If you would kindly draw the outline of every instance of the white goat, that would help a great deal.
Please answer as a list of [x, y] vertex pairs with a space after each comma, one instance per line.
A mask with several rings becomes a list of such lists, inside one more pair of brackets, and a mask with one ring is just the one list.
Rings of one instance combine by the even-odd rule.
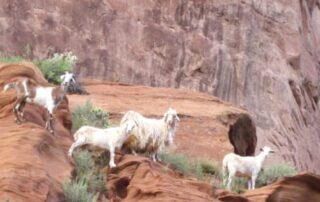
[[114, 127], [105, 129], [101, 129], [89, 126], [84, 126], [77, 130], [74, 136], [75, 142], [71, 146], [68, 153], [69, 156], [72, 156], [72, 153], [75, 148], [86, 144], [90, 144], [104, 149], [108, 149], [110, 153], [110, 158], [109, 165], [111, 168], [116, 166], [114, 160], [115, 150], [116, 148], [120, 149], [123, 143], [127, 138], [132, 131], [137, 125], [134, 121], [127, 121], [118, 127]]
[[76, 83], [75, 79], [75, 75], [72, 73], [68, 73], [70, 72], [66, 71], [65, 74], [60, 76], [60, 77], [62, 80], [62, 85], [64, 85], [68, 86], [68, 85]]
[[255, 183], [264, 161], [269, 154], [269, 153], [273, 153], [275, 152], [268, 147], [266, 146], [259, 150], [261, 150], [260, 154], [256, 156], [240, 156], [236, 154], [232, 153], [226, 154], [223, 160], [223, 168], [224, 185], [226, 185], [226, 172], [228, 172], [228, 182], [227, 187], [230, 191], [231, 190], [231, 186], [232, 180], [234, 176], [239, 177], [244, 177], [248, 178], [248, 189], [255, 189]]
[[147, 118], [143, 116], [139, 113], [134, 111], [129, 111], [122, 117], [121, 124], [129, 120], [133, 120], [137, 123], [137, 127], [132, 134], [124, 144], [123, 148], [131, 150], [132, 153], [136, 155], [136, 151], [149, 152], [153, 161], [159, 160], [158, 153], [164, 146], [168, 146], [172, 144], [175, 136], [176, 121], [180, 121], [178, 116], [176, 110], [170, 108], [164, 115], [162, 119], [155, 119]]
[[48, 129], [50, 133], [53, 133], [52, 124], [53, 117], [52, 115], [54, 111], [62, 101], [66, 94], [66, 86], [62, 84], [61, 86], [53, 87], [47, 87], [39, 85], [32, 80], [28, 79], [29, 78], [25, 78], [15, 82], [9, 83], [5, 85], [3, 90], [6, 91], [12, 88], [16, 89], [15, 90], [17, 95], [17, 99], [13, 109], [14, 114], [16, 118], [16, 123], [21, 124], [23, 120], [20, 118], [23, 118], [23, 113], [22, 111], [26, 103], [33, 103], [41, 106], [47, 109], [48, 113], [48, 117], [46, 121], [46, 129]]

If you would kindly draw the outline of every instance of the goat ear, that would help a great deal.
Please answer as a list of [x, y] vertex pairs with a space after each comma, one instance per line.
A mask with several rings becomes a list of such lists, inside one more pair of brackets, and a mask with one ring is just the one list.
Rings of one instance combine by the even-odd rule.
[[138, 127], [139, 124], [138, 123], [135, 119], [134, 121], [136, 125], [135, 127]]
[[165, 113], [164, 115], [164, 119], [166, 123], [167, 122], [168, 114], [169, 113]]
[[179, 121], [180, 121], [180, 117], [179, 119], [178, 115], [176, 115], [176, 120]]
[[125, 130], [127, 134], [129, 131], [128, 132], [129, 128], [129, 124], [127, 123], [125, 123]]

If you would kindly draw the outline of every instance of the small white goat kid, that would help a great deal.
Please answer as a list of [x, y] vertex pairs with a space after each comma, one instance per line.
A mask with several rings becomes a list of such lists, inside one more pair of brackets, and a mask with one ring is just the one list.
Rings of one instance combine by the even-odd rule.
[[270, 153], [274, 153], [274, 151], [270, 148], [266, 146], [260, 149], [262, 151], [256, 156], [240, 156], [236, 154], [232, 153], [226, 154], [223, 160], [223, 171], [224, 183], [222, 184], [226, 185], [226, 172], [228, 172], [228, 180], [227, 187], [230, 191], [231, 190], [231, 186], [232, 180], [235, 176], [238, 177], [245, 177], [249, 179], [248, 184], [248, 189], [255, 189], [255, 183], [264, 161], [269, 154]]
[[137, 112], [133, 111], [129, 111], [122, 117], [121, 124], [129, 120], [133, 120], [137, 123], [137, 127], [132, 133], [132, 134], [124, 144], [122, 148], [129, 150], [134, 154], [136, 154], [136, 151], [147, 152], [151, 154], [153, 161], [159, 160], [158, 156], [158, 152], [165, 146], [169, 146], [169, 145], [173, 144], [174, 139], [175, 135], [176, 123], [180, 120], [175, 109], [169, 108], [169, 110], [164, 114], [163, 118], [159, 119], [147, 118]]
[[108, 149], [110, 153], [110, 158], [109, 165], [111, 168], [116, 166], [114, 160], [115, 150], [116, 148], [120, 149], [124, 141], [125, 141], [136, 125], [135, 121], [128, 121], [118, 126], [120, 127], [115, 127], [104, 129], [97, 128], [89, 126], [84, 126], [77, 130], [74, 136], [75, 142], [71, 146], [68, 153], [72, 157], [73, 150], [77, 147], [87, 144], [90, 144], [104, 149]]

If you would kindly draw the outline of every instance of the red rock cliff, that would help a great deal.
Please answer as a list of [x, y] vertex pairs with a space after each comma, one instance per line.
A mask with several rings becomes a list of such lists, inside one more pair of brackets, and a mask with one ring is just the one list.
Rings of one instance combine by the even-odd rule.
[[42, 57], [65, 50], [71, 50], [81, 59], [75, 70], [83, 77], [91, 77], [128, 83], [191, 89], [206, 92], [246, 108], [252, 113], [257, 124], [258, 147], [267, 144], [279, 151], [272, 161], [288, 161], [303, 170], [320, 172], [320, 144], [320, 118], [318, 101], [319, 97], [320, 38], [320, 0], [283, 0], [279, 1], [265, 0], [250, 0], [235, 1], [227, 0], [175, 1], [167, 0], [157, 1], [135, 0], [51, 1], [2, 0], [0, 10], [0, 51]]

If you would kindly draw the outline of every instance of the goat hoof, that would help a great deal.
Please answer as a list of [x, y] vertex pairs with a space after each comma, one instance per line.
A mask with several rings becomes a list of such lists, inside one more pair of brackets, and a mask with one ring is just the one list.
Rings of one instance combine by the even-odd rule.
[[21, 125], [22, 122], [19, 120], [14, 121], [17, 123], [15, 124]]

